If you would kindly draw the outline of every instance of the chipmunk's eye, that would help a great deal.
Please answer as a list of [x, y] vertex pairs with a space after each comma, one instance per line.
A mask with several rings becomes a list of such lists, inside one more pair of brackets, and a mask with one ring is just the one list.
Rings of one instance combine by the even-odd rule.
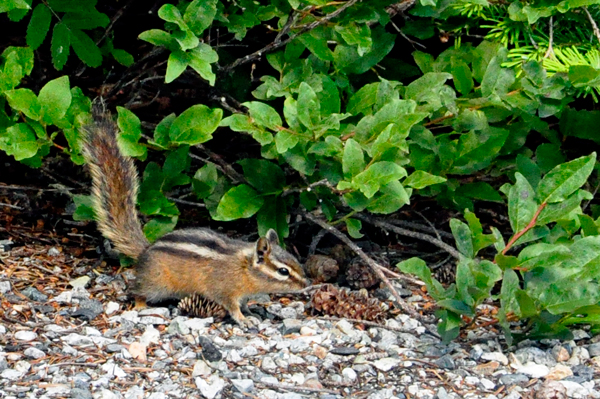
[[289, 276], [289, 270], [286, 268], [279, 268], [278, 271], [279, 274], [283, 276]]

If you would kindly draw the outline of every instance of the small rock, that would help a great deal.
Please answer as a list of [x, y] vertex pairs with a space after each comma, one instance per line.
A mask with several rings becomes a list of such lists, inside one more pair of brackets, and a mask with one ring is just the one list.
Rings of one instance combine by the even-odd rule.
[[10, 251], [14, 243], [12, 240], [8, 239], [2, 239], [4, 240], [0, 240], [0, 252], [6, 252]]
[[573, 375], [573, 372], [570, 367], [560, 364], [556, 365], [550, 369], [549, 373], [545, 376], [546, 380], [555, 380], [557, 381]]
[[202, 347], [202, 358], [210, 362], [215, 362], [219, 361], [223, 358], [222, 354], [216, 346], [206, 337], [200, 336], [199, 339], [199, 343]]
[[89, 276], [82, 276], [77, 278], [70, 281], [69, 280], [69, 285], [74, 288], [85, 288], [89, 283], [91, 279]]
[[108, 353], [120, 353], [124, 348], [122, 345], [118, 344], [109, 344], [105, 347], [105, 351]]
[[586, 331], [579, 329], [572, 331], [573, 336], [573, 340], [576, 341], [584, 339], [589, 339], [590, 337], [590, 336]]
[[568, 350], [561, 345], [556, 346], [552, 348], [552, 353], [554, 357], [557, 362], [566, 362], [570, 357]]
[[131, 386], [126, 392], [124, 396], [124, 399], [143, 399], [144, 397], [144, 391], [141, 387], [137, 386]]
[[388, 358], [390, 357], [386, 358], [379, 359], [373, 362], [373, 365], [378, 369], [385, 372], [390, 370], [394, 368], [399, 365], [402, 361], [400, 359], [394, 358]]
[[568, 398], [580, 399], [585, 399], [589, 398], [591, 394], [590, 390], [578, 383], [570, 381], [559, 381], [559, 383], [563, 385], [566, 389]]
[[23, 374], [23, 373], [20, 372], [14, 369], [5, 369], [0, 373], [0, 377], [10, 380], [17, 380], [21, 378]]
[[289, 307], [283, 307], [285, 308], [281, 309], [280, 316], [281, 317], [284, 319], [295, 319], [298, 317], [296, 309]]
[[345, 380], [349, 382], [354, 382], [357, 378], [358, 377], [356, 371], [351, 368], [344, 368], [342, 371], [342, 375], [344, 379]]
[[48, 300], [48, 296], [42, 293], [38, 290], [35, 288], [31, 286], [29, 286], [22, 290], [21, 293], [33, 301], [40, 302], [45, 302]]
[[151, 343], [158, 344], [160, 340], [160, 332], [151, 325], [148, 325], [140, 340], [141, 343], [147, 346]]
[[1, 294], [5, 294], [11, 291], [11, 285], [9, 281], [0, 281], [0, 292]]
[[192, 373], [192, 377], [197, 377], [201, 376], [202, 377], [209, 376], [212, 372], [212, 370], [208, 364], [203, 360], [197, 360], [195, 364], [194, 365]]
[[56, 302], [62, 304], [70, 304], [72, 301], [72, 292], [70, 291], [64, 291], [55, 297], [50, 300], [52, 302]]
[[61, 340], [66, 343], [73, 346], [89, 346], [93, 345], [93, 342], [90, 337], [85, 336], [74, 333], [71, 333], [63, 337], [61, 337]]
[[134, 342], [129, 345], [128, 350], [132, 357], [137, 360], [144, 363], [147, 361], [147, 345], [144, 343], [138, 342]]
[[195, 383], [201, 394], [208, 399], [213, 399], [222, 391], [225, 386], [224, 380], [215, 375], [213, 375], [206, 380], [200, 377], [195, 377]]
[[110, 315], [116, 312], [120, 309], [120, 304], [116, 302], [111, 301], [107, 303], [105, 307], [105, 313], [106, 315]]
[[473, 371], [478, 374], [483, 375], [491, 375], [499, 368], [500, 364], [499, 362], [495, 361], [490, 361], [490, 362], [483, 364], [479, 364], [474, 367], [473, 366]]
[[249, 379], [232, 379], [231, 382], [234, 388], [238, 391], [242, 393], [248, 393], [253, 391], [254, 389], [254, 384], [253, 380]]
[[317, 333], [317, 331], [309, 327], [305, 326], [304, 326], [300, 328], [300, 334], [304, 336], [315, 336]]
[[186, 324], [187, 318], [185, 317], [178, 316], [173, 319], [169, 325], [167, 330], [169, 334], [173, 334], [186, 335], [190, 333], [190, 329]]
[[357, 333], [356, 332], [352, 324], [346, 320], [340, 320], [334, 325], [338, 329], [343, 333], [349, 336], [353, 336]]
[[342, 356], [347, 356], [356, 355], [360, 352], [357, 348], [353, 347], [337, 347], [331, 349], [330, 352], [331, 353]]
[[70, 392], [70, 397], [73, 399], [91, 399], [93, 398], [92, 393], [88, 390], [90, 389], [82, 388], [72, 388]]
[[540, 388], [536, 394], [536, 398], [543, 399], [549, 398], [556, 399], [567, 399], [567, 390], [560, 382], [548, 380], [542, 384]]
[[112, 361], [108, 361], [108, 362], [102, 365], [101, 368], [108, 376], [113, 376], [119, 378], [125, 378], [127, 375], [125, 371], [120, 367]]
[[516, 371], [519, 373], [524, 374], [532, 378], [540, 378], [544, 377], [548, 374], [550, 370], [547, 366], [543, 364], [539, 364], [531, 362], [527, 362], [527, 363], [520, 366], [516, 367]]
[[49, 249], [47, 253], [48, 253], [49, 256], [54, 257], [59, 256], [61, 252], [55, 247], [53, 247]]
[[277, 369], [277, 365], [276, 364], [272, 358], [268, 356], [264, 357], [261, 364], [261, 368], [267, 372], [272, 372], [276, 370]]
[[14, 334], [14, 338], [20, 341], [28, 342], [32, 341], [36, 339], [38, 335], [35, 332], [31, 331], [18, 331]]
[[443, 368], [449, 370], [453, 370], [456, 368], [454, 360], [450, 355], [446, 355], [434, 360], [434, 362], [438, 367]]
[[302, 322], [300, 320], [289, 318], [287, 318], [283, 320], [282, 336], [283, 335], [287, 335], [293, 333], [299, 333], [302, 326]]
[[29, 347], [31, 348], [27, 348], [24, 352], [25, 356], [26, 356], [33, 359], [40, 359], [46, 356], [46, 354], [42, 351], [34, 347]]
[[185, 325], [193, 332], [197, 332], [199, 334], [203, 334], [207, 329], [214, 321], [215, 320], [211, 317], [202, 319], [198, 318], [195, 318], [189, 319], [185, 321]]
[[496, 361], [503, 365], [508, 365], [509, 362], [507, 357], [503, 354], [500, 352], [490, 352], [486, 353], [483, 353], [481, 356], [482, 359], [490, 361]]
[[522, 374], [506, 374], [500, 377], [500, 381], [503, 385], [510, 386], [517, 385], [521, 386], [525, 386], [528, 382], [529, 384], [529, 379], [526, 375]]
[[595, 343], [591, 344], [587, 347], [589, 354], [592, 357], [600, 356], [600, 342]]

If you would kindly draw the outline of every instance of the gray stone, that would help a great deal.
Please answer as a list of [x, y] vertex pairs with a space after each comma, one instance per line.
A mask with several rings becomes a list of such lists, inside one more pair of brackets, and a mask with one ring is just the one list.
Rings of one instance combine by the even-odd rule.
[[11, 291], [11, 285], [9, 281], [0, 281], [0, 293], [5, 294]]
[[82, 276], [77, 278], [70, 281], [69, 280], [69, 285], [74, 288], [85, 288], [89, 283], [91, 279], [89, 276]]
[[456, 366], [453, 358], [449, 355], [445, 355], [435, 360], [434, 361], [434, 362], [438, 367], [443, 368], [448, 370], [452, 370], [456, 369]]
[[17, 340], [21, 341], [28, 342], [32, 341], [36, 339], [38, 335], [34, 332], [33, 331], [21, 330], [23, 331], [18, 331], [14, 334], [14, 338]]
[[506, 374], [500, 377], [500, 381], [503, 385], [510, 386], [517, 385], [521, 386], [525, 386], [529, 382], [530, 378], [523, 374]]
[[589, 354], [592, 357], [600, 356], [600, 342], [595, 343], [591, 344], [587, 347]]
[[210, 362], [215, 362], [220, 361], [223, 357], [222, 353], [219, 350], [213, 343], [210, 339], [202, 336], [198, 336], [199, 343], [202, 347], [201, 359], [202, 358]]
[[390, 370], [398, 366], [398, 365], [403, 362], [399, 359], [397, 358], [391, 358], [387, 357], [389, 358], [384, 358], [376, 360], [372, 364], [378, 369], [385, 372]]
[[29, 347], [31, 348], [27, 348], [24, 352], [25, 356], [26, 356], [33, 359], [40, 359], [46, 356], [46, 354], [42, 351], [34, 347]]
[[347, 356], [356, 355], [360, 352], [357, 348], [353, 347], [339, 347], [335, 348], [331, 348], [330, 353], [342, 356]]
[[225, 386], [224, 380], [215, 375], [212, 375], [206, 380], [200, 377], [195, 377], [195, 383], [197, 387], [200, 391], [203, 396], [208, 399], [213, 399], [222, 391]]
[[70, 397], [73, 399], [92, 399], [93, 397], [91, 392], [87, 389], [77, 388], [73, 388], [70, 392]]
[[283, 320], [282, 335], [287, 335], [293, 333], [298, 333], [300, 330], [302, 326], [302, 322], [300, 320], [291, 318], [287, 318]]
[[254, 389], [254, 384], [253, 380], [249, 379], [232, 379], [231, 382], [235, 389], [240, 392], [243, 393], [248, 393], [253, 391]]
[[137, 386], [132, 386], [134, 387], [131, 387], [125, 392], [124, 399], [143, 399], [144, 397], [144, 391], [141, 387]]

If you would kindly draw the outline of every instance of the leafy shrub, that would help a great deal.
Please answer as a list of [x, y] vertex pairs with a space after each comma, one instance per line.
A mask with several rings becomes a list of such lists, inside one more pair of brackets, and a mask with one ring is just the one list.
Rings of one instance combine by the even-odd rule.
[[[535, 320], [539, 335], [557, 333], [567, 324], [592, 321], [593, 317], [575, 318], [575, 314], [594, 314], [596, 297], [589, 293], [597, 278], [593, 265], [572, 264], [568, 270], [553, 271], [543, 263], [565, 268], [585, 243], [597, 236], [597, 222], [582, 212], [579, 204], [591, 194], [580, 189], [590, 175], [596, 157], [588, 156], [565, 164], [565, 159], [585, 154], [567, 154], [561, 145], [569, 137], [597, 142], [598, 112], [589, 109], [598, 92], [600, 68], [591, 21], [600, 14], [598, 5], [578, 9], [579, 3], [562, 2], [559, 6], [533, 5], [517, 2], [491, 5], [477, 1], [417, 2], [410, 11], [411, 20], [401, 21], [391, 0], [334, 2], [289, 0], [272, 2], [197, 0], [163, 4], [157, 13], [162, 25], [139, 34], [139, 39], [160, 48], [166, 61], [165, 84], [190, 74], [212, 85], [229, 87], [243, 102], [236, 107], [211, 108], [200, 103], [164, 118], [143, 142], [142, 122], [133, 112], [118, 107], [119, 141], [125, 153], [145, 161], [149, 148], [164, 153], [164, 163], [147, 162], [138, 199], [141, 211], [150, 218], [144, 229], [151, 240], [174, 228], [180, 212], [169, 196], [174, 189], [189, 189], [217, 221], [256, 217], [259, 233], [274, 227], [282, 237], [288, 236], [290, 215], [298, 207], [320, 211], [333, 223], [345, 223], [349, 235], [360, 238], [362, 225], [356, 213], [393, 214], [418, 195], [434, 197], [441, 205], [465, 212], [466, 224], [455, 219], [450, 223], [461, 255], [456, 285], [445, 289], [431, 278], [422, 260], [409, 260], [400, 267], [421, 276], [442, 308], [440, 330], [446, 339], [456, 336], [463, 314], [475, 318], [477, 306], [491, 296], [492, 288], [501, 280], [501, 322], [506, 332], [511, 315]], [[51, 0], [34, 4], [33, 0], [14, 0], [0, 6], [13, 22], [31, 15], [24, 35], [28, 46], [4, 49], [0, 72], [0, 150], [33, 167], [39, 167], [53, 148], [65, 152], [77, 165], [83, 162], [78, 141], [81, 126], [89, 122], [90, 99], [65, 76], [46, 81], [36, 95], [27, 79], [34, 69], [34, 50], [42, 48], [51, 29], [50, 49], [53, 64], [57, 71], [68, 65], [70, 47], [87, 66], [98, 67], [109, 53], [121, 64], [132, 65], [134, 57], [113, 47], [108, 16], [97, 10], [95, 1]], [[235, 168], [204, 161], [199, 168], [191, 153], [226, 131], [240, 132], [260, 145], [261, 158], [237, 158]], [[487, 235], [474, 213], [474, 201], [507, 202], [514, 239], [505, 244], [498, 229]], [[248, 87], [239, 76], [240, 68], [265, 56], [268, 65], [250, 96], [233, 86]], [[406, 58], [407, 40], [426, 40], [435, 36], [455, 43], [438, 51], [414, 51]], [[211, 39], [214, 32], [227, 32], [227, 38], [260, 50], [244, 55]], [[76, 218], [89, 218], [91, 210], [85, 196], [77, 196]], [[476, 258], [480, 250], [493, 245], [499, 253], [493, 260]], [[518, 256], [505, 254], [516, 245], [527, 245]], [[254, 38], [248, 31], [275, 32]], [[472, 39], [473, 30], [488, 40]], [[575, 281], [582, 282], [581, 290], [574, 288]], [[550, 284], [540, 282], [551, 274]]]

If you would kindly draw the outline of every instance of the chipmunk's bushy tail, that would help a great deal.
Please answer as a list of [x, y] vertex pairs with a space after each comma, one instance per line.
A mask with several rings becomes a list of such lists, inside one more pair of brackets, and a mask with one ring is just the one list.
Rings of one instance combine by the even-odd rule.
[[100, 101], [96, 101], [93, 107], [94, 123], [84, 128], [83, 153], [89, 167], [93, 182], [92, 195], [98, 228], [105, 237], [111, 240], [117, 250], [124, 255], [137, 259], [149, 244], [143, 233], [140, 221], [137, 215], [136, 202], [139, 186], [137, 173], [133, 161], [122, 153], [118, 147], [116, 134], [117, 128], [110, 115], [104, 108], [104, 104]]

